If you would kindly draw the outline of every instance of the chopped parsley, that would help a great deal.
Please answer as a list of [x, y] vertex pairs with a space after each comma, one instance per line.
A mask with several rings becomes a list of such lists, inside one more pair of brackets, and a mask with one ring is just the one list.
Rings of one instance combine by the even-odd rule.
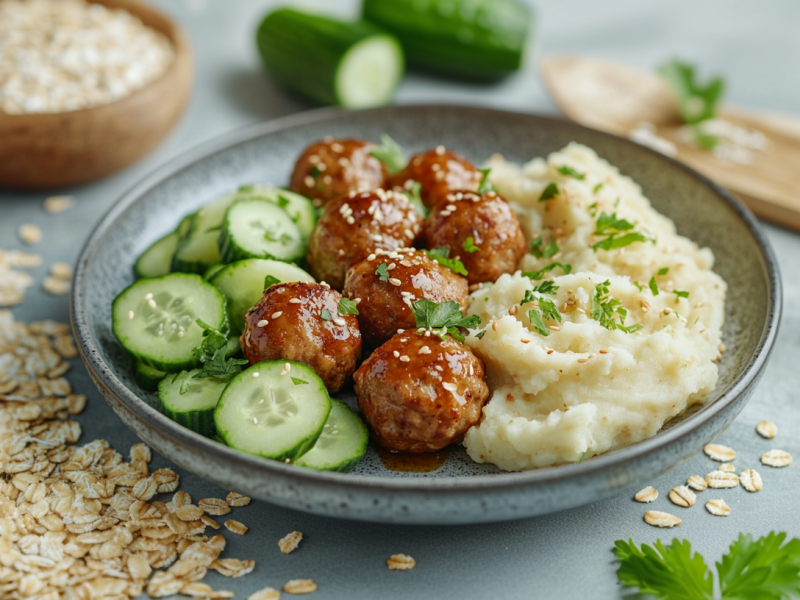
[[480, 249], [474, 243], [474, 239], [471, 235], [464, 240], [462, 247], [465, 251], [469, 253], [474, 253]]
[[668, 266], [663, 268], [659, 269], [657, 273], [658, 276], [663, 276], [668, 274], [669, 270]]
[[296, 385], [303, 385], [308, 384], [308, 381], [303, 380], [295, 377], [291, 377], [292, 382]]
[[586, 175], [579, 172], [571, 167], [565, 165], [557, 168], [558, 173], [562, 175], [574, 178], [578, 180], [584, 180]]
[[530, 309], [527, 314], [531, 324], [536, 330], [540, 334], [545, 337], [549, 336], [550, 331], [548, 330], [543, 321], [542, 313], [539, 311], [534, 309]]
[[557, 321], [562, 322], [561, 314], [553, 301], [540, 298], [539, 303], [540, 309], [544, 318], [548, 319], [552, 319]]
[[456, 273], [465, 276], [469, 275], [461, 261], [455, 258], [449, 258], [449, 248], [436, 248], [431, 250], [423, 250], [424, 253], [430, 258], [441, 264]]
[[332, 321], [333, 318], [328, 308], [323, 308], [320, 313], [320, 318], [325, 321]]
[[658, 296], [659, 294], [659, 290], [656, 282], [655, 277], [652, 277], [648, 284], [649, 288], [654, 296]]
[[688, 298], [689, 296], [689, 292], [687, 291], [681, 291], [675, 290], [670, 293], [672, 293], [676, 295], [676, 299], [679, 298]]
[[526, 290], [522, 300], [521, 299], [520, 305], [535, 301], [540, 301], [540, 299], [532, 294], [537, 293], [551, 295], [555, 295], [559, 287], [553, 282], [548, 280], [542, 282], [540, 285], [536, 286], [531, 290]]
[[616, 213], [607, 214], [603, 211], [597, 220], [594, 235], [603, 238], [593, 244], [592, 248], [595, 252], [599, 249], [608, 250], [624, 247], [635, 242], [643, 242], [648, 240], [643, 234], [631, 231], [635, 225], [626, 220], [617, 218]]
[[638, 292], [642, 292], [643, 290], [643, 288], [641, 284], [637, 281], [633, 281], [633, 283], [637, 288], [640, 291]]
[[403, 150], [388, 134], [381, 134], [381, 144], [370, 151], [370, 155], [376, 158], [384, 164], [389, 175], [394, 175], [403, 169], [407, 164]]
[[265, 278], [264, 283], [264, 288], [265, 290], [271, 286], [280, 283], [280, 280], [275, 277], [271, 275], [267, 275]]
[[559, 190], [556, 184], [551, 182], [545, 187], [540, 196], [539, 200], [540, 202], [550, 200], [559, 194]]
[[[207, 324], [200, 319], [196, 319], [196, 323], [203, 329], [203, 338], [200, 346], [193, 348], [192, 353], [195, 359], [202, 364], [200, 371], [194, 375], [194, 378], [208, 377], [226, 380], [239, 373], [242, 369], [242, 365], [248, 364], [248, 359], [226, 358], [227, 332], [220, 331]], [[181, 385], [181, 395], [189, 388]]]
[[627, 311], [619, 300], [609, 296], [609, 287], [611, 281], [607, 280], [602, 283], [596, 285], [591, 295], [591, 317], [598, 321], [604, 327], [609, 330], [618, 329], [627, 333], [632, 333], [643, 328], [640, 324], [636, 324], [629, 326], [624, 325], [625, 318], [627, 317]]
[[479, 332], [474, 336], [478, 339], [482, 339], [485, 336], [486, 332], [485, 330]]
[[310, 176], [315, 180], [318, 178], [321, 173], [322, 172], [318, 166], [319, 165], [313, 165], [310, 170]]
[[593, 187], [593, 192], [594, 194], [598, 193], [603, 186], [604, 185], [603, 182], [600, 182]]
[[359, 313], [356, 302], [347, 298], [343, 298], [339, 300], [338, 313], [341, 315], [358, 315]]
[[469, 329], [474, 329], [480, 325], [480, 317], [476, 314], [465, 318], [457, 301], [449, 301], [439, 304], [426, 299], [422, 299], [412, 303], [416, 326], [434, 330], [435, 334], [443, 339], [445, 335], [449, 334], [458, 341], [463, 342], [464, 337], [457, 328], [462, 327]]
[[559, 247], [556, 242], [552, 238], [545, 246], [541, 235], [531, 242], [531, 253], [537, 258], [550, 258], [559, 252]]
[[565, 275], [571, 273], [572, 266], [568, 264], [563, 264], [559, 262], [554, 262], [549, 265], [543, 268], [538, 271], [532, 272], [523, 272], [522, 275], [531, 279], [532, 280], [538, 280], [543, 279], [546, 274], [556, 268], [561, 268]]
[[423, 203], [421, 196], [421, 191], [422, 187], [420, 183], [411, 179], [411, 183], [406, 192], [406, 196], [408, 197], [410, 203], [421, 217], [425, 218], [430, 214], [430, 209]]
[[383, 282], [387, 282], [389, 278], [389, 274], [388, 269], [386, 263], [381, 263], [376, 269], [375, 273], [379, 278]]
[[478, 194], [482, 194], [486, 192], [496, 191], [493, 185], [489, 180], [490, 168], [478, 170], [482, 173], [482, 177], [477, 191]]

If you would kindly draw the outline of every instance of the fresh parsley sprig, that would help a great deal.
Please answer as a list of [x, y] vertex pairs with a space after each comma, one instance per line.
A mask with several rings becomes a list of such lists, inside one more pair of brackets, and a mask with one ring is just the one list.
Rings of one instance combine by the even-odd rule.
[[385, 166], [389, 175], [394, 175], [405, 168], [407, 162], [402, 148], [387, 134], [381, 134], [381, 144], [371, 150], [369, 154], [382, 162]]
[[193, 348], [192, 353], [195, 359], [202, 364], [199, 372], [195, 374], [194, 378], [210, 377], [223, 380], [229, 379], [240, 372], [242, 365], [248, 364], [248, 359], [226, 358], [227, 335], [209, 325], [200, 319], [195, 322], [203, 329], [203, 338], [200, 346]]
[[559, 247], [553, 238], [545, 245], [541, 235], [531, 242], [531, 253], [537, 258], [550, 258], [559, 252]]
[[603, 238], [593, 244], [592, 248], [595, 252], [599, 249], [610, 250], [627, 246], [635, 242], [643, 242], [649, 239], [641, 233], [631, 231], [635, 225], [624, 219], [617, 218], [616, 213], [607, 214], [603, 211], [597, 220], [594, 235]]
[[358, 315], [359, 313], [356, 302], [348, 298], [343, 298], [339, 300], [338, 311], [339, 315]]
[[431, 210], [422, 202], [421, 193], [422, 187], [420, 183], [414, 180], [410, 180], [410, 184], [406, 183], [406, 191], [405, 193], [410, 202], [413, 207], [422, 218], [427, 218]]
[[388, 268], [386, 263], [381, 263], [376, 269], [375, 273], [379, 278], [380, 281], [384, 282], [388, 282], [389, 276]]
[[522, 275], [531, 279], [532, 280], [542, 280], [546, 274], [556, 268], [561, 268], [565, 275], [571, 273], [572, 267], [570, 264], [563, 264], [559, 262], [554, 262], [537, 271], [533, 272], [523, 272]]
[[675, 539], [668, 546], [657, 540], [653, 545], [643, 544], [639, 547], [632, 541], [617, 540], [613, 551], [620, 564], [617, 573], [619, 585], [638, 589], [637, 597], [647, 595], [663, 600], [781, 600], [800, 596], [800, 540], [794, 538], [786, 543], [787, 533], [771, 533], [754, 541], [750, 534], [740, 534], [716, 565], [719, 594], [714, 595], [714, 575], [701, 554], [692, 551], [689, 541]]
[[416, 326], [433, 330], [436, 335], [443, 339], [448, 334], [462, 343], [465, 339], [458, 328], [463, 327], [469, 329], [476, 329], [480, 324], [480, 318], [477, 314], [465, 318], [457, 301], [449, 301], [439, 304], [427, 299], [422, 299], [412, 303]]
[[544, 188], [540, 196], [539, 201], [541, 202], [545, 201], [550, 200], [556, 197], [560, 192], [557, 185], [551, 182]]
[[468, 272], [461, 261], [455, 258], [449, 258], [449, 248], [436, 248], [431, 250], [422, 250], [427, 256], [458, 274], [465, 276], [467, 276]]
[[579, 172], [573, 168], [566, 165], [564, 165], [557, 168], [558, 173], [562, 175], [574, 178], [578, 180], [585, 180], [585, 174]]
[[623, 324], [627, 316], [627, 311], [622, 305], [621, 301], [609, 296], [609, 290], [610, 280], [604, 282], [597, 284], [591, 294], [591, 304], [590, 313], [591, 317], [599, 322], [605, 328], [611, 330], [617, 329], [627, 333], [633, 333], [643, 328], [639, 323], [628, 326]]

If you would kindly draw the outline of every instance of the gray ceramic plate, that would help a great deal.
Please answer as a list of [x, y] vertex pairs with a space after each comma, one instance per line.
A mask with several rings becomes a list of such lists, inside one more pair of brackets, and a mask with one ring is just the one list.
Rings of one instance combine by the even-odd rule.
[[[778, 328], [781, 300], [780, 281], [774, 256], [751, 213], [724, 191], [682, 165], [631, 142], [569, 123], [539, 116], [459, 106], [400, 106], [357, 112], [322, 110], [252, 126], [207, 144], [160, 169], [127, 193], [101, 221], [83, 249], [76, 271], [72, 301], [72, 318], [81, 353], [93, 379], [115, 412], [146, 443], [181, 466], [225, 488], [299, 510], [345, 518], [386, 522], [445, 524], [505, 520], [549, 513], [592, 502], [638, 486], [689, 457], [722, 431], [744, 407], [763, 371]], [[574, 140], [588, 145], [640, 183], [655, 207], [675, 221], [680, 233], [712, 248], [717, 258], [716, 270], [729, 284], [723, 339], [728, 349], [721, 362], [718, 385], [702, 408], [673, 421], [652, 439], [585, 462], [521, 473], [502, 473], [490, 465], [474, 464], [461, 449], [453, 451], [442, 468], [427, 475], [387, 471], [372, 448], [353, 472], [346, 474], [317, 472], [243, 454], [187, 430], [157, 411], [157, 398], [142, 391], [134, 384], [129, 359], [113, 337], [110, 324], [111, 300], [133, 280], [133, 261], [150, 243], [175, 227], [180, 217], [238, 185], [251, 182], [286, 184], [295, 159], [307, 144], [326, 135], [375, 139], [386, 131], [411, 153], [443, 144], [480, 163], [495, 151], [518, 163], [557, 150]]]

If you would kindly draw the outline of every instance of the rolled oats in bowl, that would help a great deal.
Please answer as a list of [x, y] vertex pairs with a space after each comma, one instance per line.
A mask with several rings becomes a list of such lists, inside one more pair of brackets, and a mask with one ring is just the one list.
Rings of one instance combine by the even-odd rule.
[[110, 103], [125, 98], [163, 75], [174, 59], [175, 53], [171, 42], [161, 33], [144, 25], [139, 19], [126, 11], [80, 0], [0, 0], [0, 112], [11, 114], [67, 112]]

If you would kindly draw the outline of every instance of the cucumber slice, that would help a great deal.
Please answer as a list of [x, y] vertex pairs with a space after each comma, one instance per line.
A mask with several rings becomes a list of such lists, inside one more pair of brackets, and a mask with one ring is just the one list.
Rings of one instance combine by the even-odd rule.
[[[179, 245], [174, 258], [172, 266], [173, 271], [203, 274], [210, 266], [223, 262], [219, 252], [218, 243], [220, 230], [226, 210], [238, 198], [237, 192], [233, 192], [219, 198], [199, 210], [191, 216], [185, 238]], [[179, 227], [185, 227], [183, 221]]]
[[234, 335], [229, 337], [227, 341], [225, 356], [227, 358], [231, 358], [240, 355], [242, 351], [240, 343], [239, 335]]
[[225, 267], [225, 265], [220, 263], [221, 264], [215, 264], [208, 267], [203, 274], [203, 278], [210, 281], [216, 273], [218, 273], [221, 269]]
[[362, 0], [362, 18], [385, 28], [401, 41], [408, 63], [425, 69], [472, 79], [492, 80], [502, 77], [520, 68], [523, 64], [533, 20], [532, 10], [520, 1], [513, 0]]
[[265, 16], [257, 33], [257, 44], [264, 63], [276, 81], [291, 91], [323, 104], [338, 104], [351, 108], [366, 108], [389, 103], [404, 72], [404, 57], [398, 39], [368, 22], [346, 22], [282, 7]]
[[185, 216], [180, 222], [176, 231], [180, 239], [184, 239], [188, 234], [191, 228], [192, 222], [194, 217], [194, 213]]
[[317, 220], [316, 211], [311, 200], [299, 194], [280, 188], [260, 187], [256, 186], [248, 193], [252, 197], [256, 197], [263, 198], [277, 205], [285, 211], [298, 227], [305, 238], [309, 238], [313, 230]]
[[214, 410], [220, 397], [229, 382], [213, 378], [194, 378], [200, 370], [182, 371], [176, 375], [171, 375], [162, 379], [158, 387], [158, 394], [163, 412], [173, 420], [196, 432], [211, 438], [215, 433]]
[[172, 261], [178, 246], [179, 236], [178, 232], [171, 232], [155, 242], [138, 257], [135, 264], [135, 272], [138, 277], [143, 278], [149, 278], [164, 275], [170, 272]]
[[305, 271], [291, 264], [268, 259], [245, 259], [226, 266], [211, 278], [210, 282], [218, 287], [228, 300], [228, 315], [231, 332], [240, 334], [244, 327], [245, 313], [261, 299], [265, 288], [265, 279], [269, 276], [275, 277], [281, 282], [315, 282], [314, 278]]
[[135, 379], [138, 385], [147, 391], [154, 392], [158, 390], [159, 383], [167, 374], [167, 373], [144, 364], [139, 360], [135, 360]]
[[278, 260], [291, 261], [301, 260], [305, 256], [306, 246], [304, 238], [298, 227], [287, 213], [271, 202], [260, 198], [237, 200], [226, 212], [219, 241], [219, 246], [224, 262], [228, 263], [247, 258], [274, 258]]
[[[323, 428], [331, 409], [331, 402], [324, 385], [317, 375], [306, 365], [299, 363], [288, 363], [281, 361], [265, 361], [251, 367], [234, 377], [225, 389], [215, 410], [215, 420], [217, 432], [227, 445], [247, 453], [277, 460], [295, 459], [312, 448]], [[287, 363], [291, 366], [289, 373], [284, 370]]]
[[224, 330], [227, 326], [226, 299], [218, 289], [195, 274], [174, 273], [155, 278], [140, 279], [121, 292], [115, 299], [112, 306], [112, 319], [113, 331], [124, 348], [146, 365], [168, 372], [176, 372], [198, 366], [191, 350], [201, 344], [203, 329], [195, 322], [198, 318], [216, 329]]
[[312, 449], [295, 461], [297, 465], [318, 470], [325, 470], [343, 472], [350, 471], [365, 453], [369, 436], [367, 428], [361, 418], [349, 408], [346, 403], [340, 400], [332, 399], [331, 411], [325, 424], [322, 433]]

